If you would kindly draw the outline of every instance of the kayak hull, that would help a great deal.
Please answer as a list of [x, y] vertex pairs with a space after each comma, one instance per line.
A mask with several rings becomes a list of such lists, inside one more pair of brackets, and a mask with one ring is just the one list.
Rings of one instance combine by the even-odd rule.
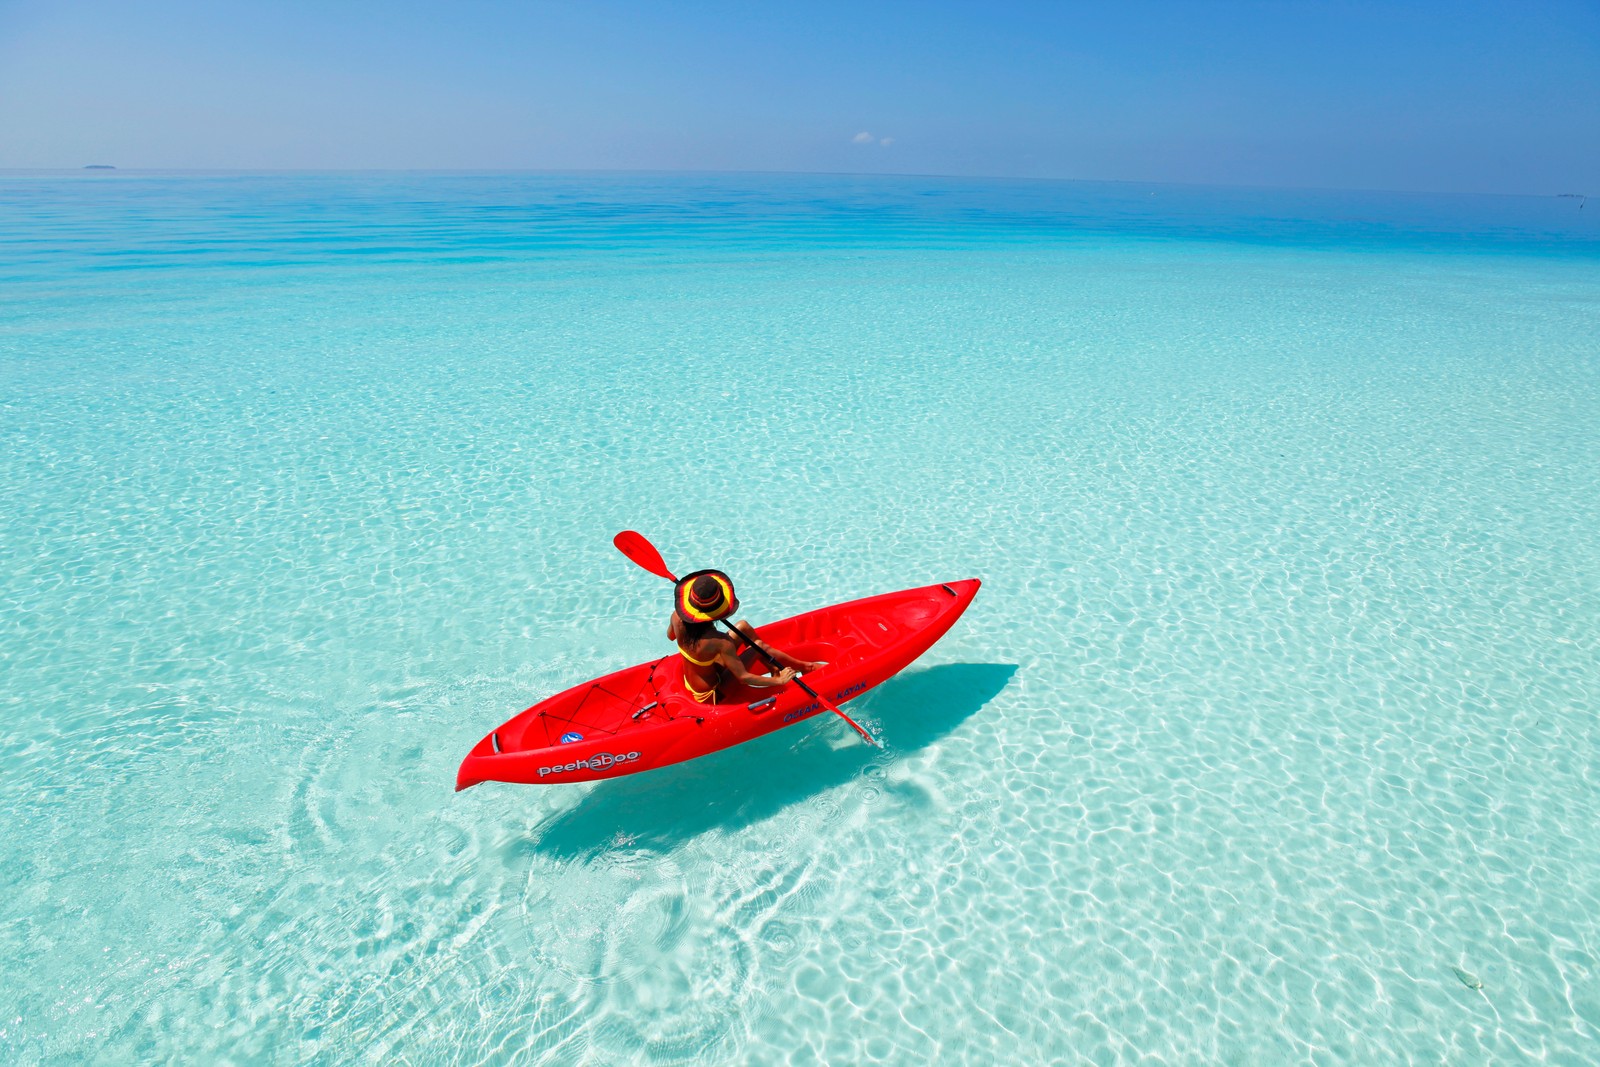
[[[486, 735], [462, 761], [455, 786], [458, 791], [489, 780], [520, 784], [564, 784], [618, 777], [662, 767], [712, 753], [828, 712], [795, 684], [774, 688], [737, 687], [722, 694], [717, 705], [695, 703], [683, 686], [683, 657], [673, 654], [588, 681], [531, 706]], [[810, 687], [840, 705], [896, 675], [942, 637], [965, 611], [982, 583], [976, 578], [889, 593], [824, 608], [758, 627], [763, 641], [805, 660], [827, 662], [804, 678]]]

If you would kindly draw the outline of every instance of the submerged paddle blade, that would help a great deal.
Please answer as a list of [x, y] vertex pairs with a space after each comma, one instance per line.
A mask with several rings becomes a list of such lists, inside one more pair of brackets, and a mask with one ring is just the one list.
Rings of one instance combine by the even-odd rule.
[[614, 536], [613, 543], [617, 549], [642, 568], [658, 576], [676, 582], [676, 578], [666, 565], [658, 550], [642, 535], [635, 531], [625, 530]]

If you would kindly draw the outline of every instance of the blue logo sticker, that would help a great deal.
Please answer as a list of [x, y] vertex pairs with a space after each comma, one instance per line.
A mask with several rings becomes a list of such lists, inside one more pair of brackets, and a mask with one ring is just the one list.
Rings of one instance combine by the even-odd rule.
[[566, 744], [580, 741], [584, 738], [580, 733], [574, 732], [569, 732], [562, 735], [559, 743]]

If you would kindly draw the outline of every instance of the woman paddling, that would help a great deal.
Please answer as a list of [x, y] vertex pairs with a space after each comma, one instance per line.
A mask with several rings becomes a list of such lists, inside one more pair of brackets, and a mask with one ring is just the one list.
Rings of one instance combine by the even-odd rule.
[[741, 649], [741, 643], [716, 628], [716, 622], [733, 614], [739, 606], [729, 577], [718, 570], [701, 570], [677, 581], [674, 596], [675, 609], [669, 624], [668, 637], [676, 643], [683, 658], [685, 687], [695, 702], [717, 704], [719, 691], [730, 682], [757, 688], [779, 688], [789, 683], [799, 673], [819, 669], [823, 663], [803, 661], [756, 639], [750, 623], [741, 620], [736, 626], [747, 643], [756, 643], [784, 668], [776, 675], [770, 674], [753, 647]]

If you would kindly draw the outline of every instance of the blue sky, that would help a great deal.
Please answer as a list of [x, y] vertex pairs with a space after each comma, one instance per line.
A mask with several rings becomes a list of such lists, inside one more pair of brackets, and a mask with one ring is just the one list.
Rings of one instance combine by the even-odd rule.
[[89, 163], [171, 168], [657, 169], [871, 171], [1456, 191], [1600, 194], [1600, 2], [1419, 3], [1324, 0], [1055, 3], [571, 3], [162, 0], [0, 0], [0, 167], [76, 167]]

